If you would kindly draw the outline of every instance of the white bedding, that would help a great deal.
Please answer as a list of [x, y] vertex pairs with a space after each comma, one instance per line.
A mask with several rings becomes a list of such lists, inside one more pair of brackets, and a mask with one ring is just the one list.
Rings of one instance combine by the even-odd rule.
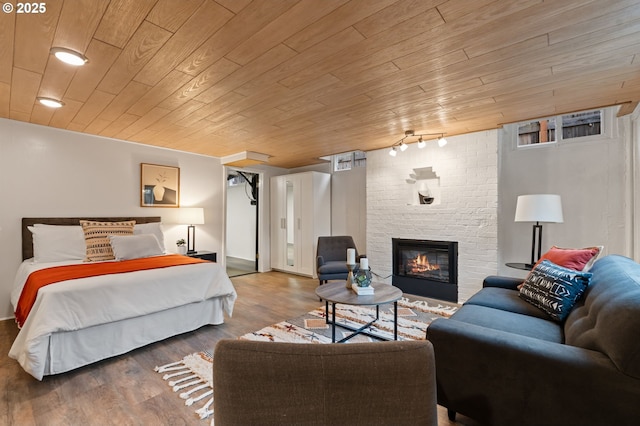
[[[216, 263], [202, 263], [72, 280], [41, 287], [29, 316], [12, 345], [9, 356], [17, 360], [25, 370], [39, 380], [46, 374], [52, 374], [58, 371], [50, 371], [51, 364], [57, 361], [51, 358], [50, 340], [52, 335], [63, 334], [105, 324], [122, 322], [166, 311], [171, 312], [173, 308], [184, 307], [175, 311], [183, 317], [188, 310], [188, 305], [200, 306], [203, 301], [219, 298], [220, 306], [230, 317], [237, 294], [224, 269]], [[15, 310], [22, 288], [30, 272], [48, 267], [83, 262], [75, 261], [48, 263], [34, 263], [27, 259], [21, 265], [17, 273], [11, 301]], [[222, 323], [222, 314], [209, 316], [214, 319], [203, 323]], [[84, 357], [81, 353], [64, 353], [59, 356]], [[146, 338], [133, 335], [134, 339], [144, 342]]]

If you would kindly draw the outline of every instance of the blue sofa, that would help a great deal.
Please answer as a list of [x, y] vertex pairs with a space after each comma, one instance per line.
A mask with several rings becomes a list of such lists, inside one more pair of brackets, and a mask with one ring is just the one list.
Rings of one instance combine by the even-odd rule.
[[555, 321], [543, 311], [520, 298], [516, 287], [523, 279], [487, 276], [481, 290], [469, 299], [450, 319], [436, 319], [427, 329], [427, 338], [433, 345], [435, 353], [438, 403], [447, 407], [451, 420], [459, 412], [484, 424], [501, 425], [640, 425], [640, 264], [622, 256], [610, 255], [596, 261], [591, 270], [592, 276], [588, 288], [563, 322]]

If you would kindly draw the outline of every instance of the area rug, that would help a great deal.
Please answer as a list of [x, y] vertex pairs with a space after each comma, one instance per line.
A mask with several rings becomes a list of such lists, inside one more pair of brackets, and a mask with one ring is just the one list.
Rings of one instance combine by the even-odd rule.
[[[213, 355], [211, 351], [204, 351], [185, 356], [182, 360], [154, 368], [159, 373], [164, 374], [163, 378], [184, 401], [187, 406], [197, 405], [195, 412], [202, 420], [213, 414], [213, 384], [212, 369]], [[331, 343], [331, 328], [326, 322], [325, 305], [300, 317], [274, 324], [254, 332], [243, 335], [240, 339], [259, 341], [319, 344]], [[457, 310], [457, 306], [436, 301], [410, 300], [403, 297], [398, 303], [398, 340], [421, 340], [426, 338], [426, 330], [430, 322], [439, 317], [448, 318]], [[393, 304], [380, 305], [379, 319], [365, 330], [373, 336], [358, 335], [347, 342], [375, 341], [393, 338]], [[336, 323], [358, 328], [375, 319], [375, 307], [338, 305], [336, 312]], [[346, 329], [336, 328], [336, 339], [340, 339], [352, 332]]]

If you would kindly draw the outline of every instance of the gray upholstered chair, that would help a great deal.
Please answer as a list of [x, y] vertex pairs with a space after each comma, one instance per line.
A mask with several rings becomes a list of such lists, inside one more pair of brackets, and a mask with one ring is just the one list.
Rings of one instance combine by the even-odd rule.
[[346, 280], [348, 274], [348, 270], [346, 266], [346, 255], [348, 247], [356, 249], [356, 261], [364, 255], [359, 255], [352, 236], [323, 236], [318, 237], [317, 250], [317, 273], [320, 285], [330, 280]]
[[317, 425], [372, 425], [376, 424], [411, 425], [437, 425], [435, 370], [433, 348], [429, 341], [402, 341], [342, 344], [306, 344], [263, 342], [225, 339], [218, 342], [213, 357], [214, 422], [217, 426], [240, 425], [285, 425], [294, 424]]

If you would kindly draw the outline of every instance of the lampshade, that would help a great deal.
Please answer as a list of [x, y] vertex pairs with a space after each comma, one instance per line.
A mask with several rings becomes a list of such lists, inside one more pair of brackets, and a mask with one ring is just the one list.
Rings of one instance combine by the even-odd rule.
[[179, 222], [184, 224], [197, 225], [204, 224], [204, 209], [197, 207], [193, 207], [191, 208], [180, 208], [179, 213]]
[[515, 217], [515, 222], [546, 222], [563, 223], [563, 215], [560, 195], [552, 194], [533, 194], [531, 195], [524, 195], [518, 196], [517, 201]]

